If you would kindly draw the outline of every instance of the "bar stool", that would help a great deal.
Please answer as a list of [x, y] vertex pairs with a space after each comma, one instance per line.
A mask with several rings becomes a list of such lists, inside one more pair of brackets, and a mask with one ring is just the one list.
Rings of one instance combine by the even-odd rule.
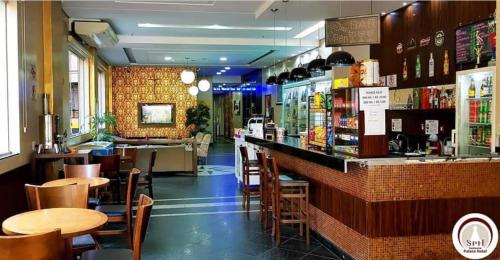
[[299, 224], [300, 235], [303, 236], [305, 225], [306, 239], [307, 246], [310, 242], [309, 219], [309, 183], [304, 180], [280, 180], [280, 177], [276, 161], [276, 159], [272, 157], [268, 157], [268, 164], [270, 167], [271, 173], [272, 191], [271, 195], [272, 199], [271, 203], [272, 205], [273, 224], [272, 233], [274, 235], [278, 245], [280, 244], [280, 224]]
[[249, 213], [250, 207], [250, 196], [260, 194], [260, 191], [254, 190], [250, 186], [250, 176], [259, 175], [259, 170], [251, 169], [252, 168], [258, 167], [258, 162], [249, 160], [248, 152], [246, 146], [241, 146], [239, 147], [242, 159], [243, 173], [243, 200], [242, 204], [243, 208], [247, 210], [247, 213]]
[[272, 186], [270, 181], [272, 177], [270, 174], [269, 168], [267, 164], [266, 156], [264, 152], [257, 152], [256, 154], [257, 156], [259, 167], [260, 184], [259, 188], [260, 194], [260, 215], [261, 225], [262, 223], [266, 229], [268, 225], [269, 214], [272, 210], [271, 205], [271, 196]]

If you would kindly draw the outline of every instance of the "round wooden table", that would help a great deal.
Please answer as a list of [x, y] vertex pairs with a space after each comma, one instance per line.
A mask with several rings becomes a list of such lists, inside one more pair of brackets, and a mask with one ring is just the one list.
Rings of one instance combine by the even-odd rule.
[[82, 177], [78, 177], [76, 178], [68, 178], [51, 181], [45, 183], [41, 186], [48, 187], [61, 186], [75, 184], [88, 184], [90, 189], [95, 189], [103, 187], [108, 185], [110, 181], [108, 178], [96, 177], [87, 177], [89, 178]]
[[91, 233], [99, 229], [107, 223], [108, 219], [107, 215], [101, 212], [89, 209], [75, 208], [50, 208], [26, 212], [11, 217], [5, 220], [2, 224], [2, 229], [5, 234], [10, 235], [29, 235], [42, 233], [52, 231], [56, 229], [61, 229], [61, 234], [65, 241], [67, 257], [72, 257], [72, 238], [78, 236]]

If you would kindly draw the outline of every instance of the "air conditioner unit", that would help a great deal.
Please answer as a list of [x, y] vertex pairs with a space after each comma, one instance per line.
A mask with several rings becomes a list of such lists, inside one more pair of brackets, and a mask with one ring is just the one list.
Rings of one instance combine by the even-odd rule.
[[112, 47], [117, 44], [119, 40], [117, 36], [111, 27], [109, 23], [105, 22], [81, 21], [73, 21], [73, 31], [85, 42], [89, 45], [98, 48], [107, 48]]

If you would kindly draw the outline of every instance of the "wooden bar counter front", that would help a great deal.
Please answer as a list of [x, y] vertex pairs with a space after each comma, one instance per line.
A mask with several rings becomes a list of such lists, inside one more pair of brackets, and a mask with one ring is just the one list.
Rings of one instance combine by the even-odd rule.
[[[351, 162], [347, 163], [346, 172], [308, 160], [298, 150], [288, 149], [254, 138], [249, 138], [248, 142], [261, 146], [276, 158], [280, 168], [307, 178], [310, 184], [310, 200], [311, 228], [347, 254], [357, 259], [463, 259], [454, 248], [451, 235], [455, 223], [463, 216], [470, 213], [481, 213], [490, 217], [496, 224], [500, 225], [500, 160], [472, 159], [452, 161], [436, 160], [419, 161], [415, 160], [368, 159], [366, 164]], [[495, 258], [500, 256], [498, 248], [490, 257]]]

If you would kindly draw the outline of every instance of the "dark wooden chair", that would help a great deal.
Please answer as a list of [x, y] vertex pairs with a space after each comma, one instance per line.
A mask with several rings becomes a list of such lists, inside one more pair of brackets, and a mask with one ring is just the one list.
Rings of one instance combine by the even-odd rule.
[[257, 152], [256, 154], [257, 156], [259, 167], [260, 184], [259, 188], [260, 194], [260, 219], [262, 224], [267, 228], [268, 224], [269, 217], [269, 213], [272, 212], [271, 203], [271, 193], [272, 189], [271, 182], [271, 178], [269, 168], [267, 164], [266, 154], [262, 152]]
[[122, 178], [127, 176], [126, 175], [130, 172], [131, 169], [136, 167], [137, 149], [136, 147], [118, 147], [120, 148], [115, 148], [114, 153], [120, 155], [120, 173]]
[[[64, 174], [65, 178], [77, 178], [86, 177], [84, 178], [100, 177], [100, 164], [90, 164], [76, 165], [72, 165], [64, 164]], [[89, 196], [89, 208], [94, 208], [100, 204], [99, 195], [99, 189], [95, 189], [93, 196]]]
[[[27, 195], [28, 205], [32, 211], [33, 210], [51, 208], [87, 208], [88, 202], [89, 185], [71, 185], [48, 187], [38, 186], [26, 184], [25, 189]], [[99, 246], [95, 239], [90, 235], [86, 235], [78, 236], [73, 238], [73, 254], [78, 255], [87, 250], [94, 249]]]
[[309, 183], [304, 180], [293, 180], [281, 181], [280, 178], [279, 172], [275, 158], [268, 157], [268, 164], [271, 170], [272, 182], [272, 205], [273, 225], [272, 232], [279, 246], [281, 237], [280, 228], [280, 224], [299, 224], [300, 234], [302, 237], [305, 229], [307, 246], [310, 242], [309, 219]]
[[127, 188], [126, 201], [126, 205], [101, 205], [96, 207], [96, 211], [97, 210], [104, 213], [108, 216], [108, 223], [121, 223], [125, 224], [125, 228], [121, 229], [104, 230], [100, 230], [95, 233], [98, 235], [119, 235], [124, 234], [128, 235], [129, 247], [132, 248], [132, 205], [135, 194], [140, 173], [140, 170], [135, 168], [131, 170], [129, 175]]
[[150, 216], [154, 201], [146, 195], [141, 194], [139, 198], [135, 223], [134, 227], [133, 244], [132, 250], [128, 249], [113, 249], [95, 250], [84, 252], [82, 255], [82, 260], [114, 259], [119, 260], [126, 259], [141, 260], [141, 250], [142, 244], [145, 238], [147, 228], [149, 221]]
[[0, 236], [0, 260], [10, 260], [14, 259], [25, 260], [54, 260], [63, 259], [64, 251], [64, 244], [61, 235], [61, 231], [58, 229], [53, 231], [41, 234], [31, 235], [9, 236]]
[[115, 199], [121, 204], [121, 179], [119, 171], [120, 171], [120, 154], [114, 154], [112, 155], [99, 155], [93, 156], [94, 163], [102, 165], [99, 167], [103, 177], [110, 179], [111, 185], [115, 189], [114, 195]]
[[259, 175], [259, 170], [255, 170], [255, 167], [258, 167], [258, 163], [254, 161], [250, 161], [248, 154], [247, 147], [243, 146], [239, 146], [240, 151], [242, 160], [243, 188], [243, 198], [242, 205], [245, 210], [249, 213], [250, 207], [250, 196], [260, 194], [259, 190], [255, 189], [250, 186], [250, 175]]
[[154, 198], [153, 193], [153, 183], [152, 185], [153, 179], [153, 169], [155, 164], [157, 152], [156, 150], [155, 150], [151, 152], [148, 168], [148, 171], [145, 173], [141, 173], [138, 183], [138, 187], [139, 185], [141, 187], [146, 186], [149, 191], [149, 197]]

